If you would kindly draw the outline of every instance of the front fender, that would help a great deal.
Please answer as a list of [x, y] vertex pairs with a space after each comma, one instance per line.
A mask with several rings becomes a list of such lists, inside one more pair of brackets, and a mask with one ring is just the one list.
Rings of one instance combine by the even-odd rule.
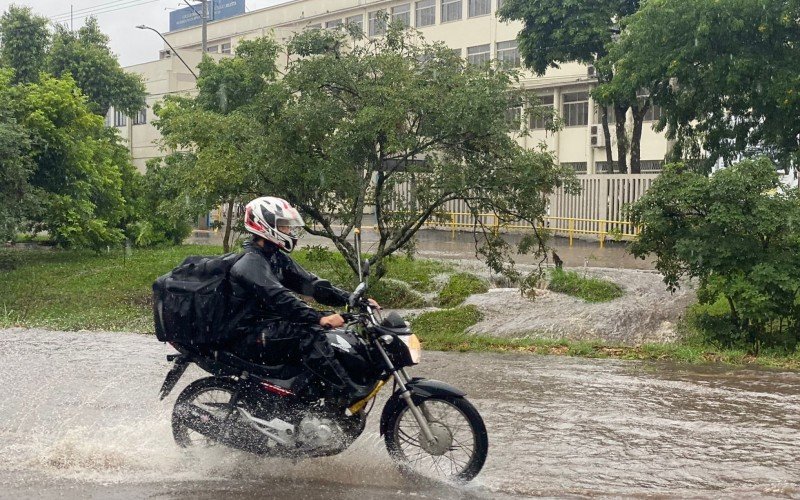
[[[411, 393], [414, 404], [418, 404], [426, 399], [433, 397], [464, 397], [467, 393], [447, 383], [436, 380], [415, 377], [405, 385]], [[380, 424], [380, 436], [385, 434], [390, 418], [399, 408], [399, 406], [405, 403], [401, 396], [401, 391], [398, 389], [389, 399], [383, 409]]]

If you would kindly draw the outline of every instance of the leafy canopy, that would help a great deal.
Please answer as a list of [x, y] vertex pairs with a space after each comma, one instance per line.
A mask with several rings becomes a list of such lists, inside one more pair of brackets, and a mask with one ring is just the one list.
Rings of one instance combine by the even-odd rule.
[[[414, 33], [392, 25], [385, 38], [365, 40], [343, 30], [338, 32], [311, 31], [297, 36], [292, 47], [322, 47], [322, 51], [293, 59], [282, 82], [289, 97], [281, 108], [258, 152], [261, 178], [266, 191], [282, 193], [317, 225], [309, 231], [330, 238], [355, 270], [356, 254], [347, 238], [353, 229], [362, 225], [364, 208], [374, 206], [379, 238], [371, 258], [380, 276], [383, 258], [412, 244], [413, 236], [427, 220], [437, 216], [449, 200], [465, 200], [472, 213], [496, 213], [505, 220], [524, 220], [537, 226], [545, 212], [545, 194], [564, 183], [573, 187], [571, 175], [558, 166], [549, 151], [524, 149], [508, 134], [507, 107], [532, 98], [517, 89], [515, 73], [466, 64], [443, 44], [427, 42]], [[511, 271], [507, 245], [496, 235], [481, 227], [480, 252], [496, 270]], [[541, 251], [542, 242], [537, 232], [524, 240], [521, 249]], [[328, 37], [328, 43], [319, 43], [320, 37]], [[316, 43], [303, 43], [310, 36]]]
[[91, 16], [77, 32], [71, 32], [65, 26], [57, 25], [48, 57], [48, 71], [55, 76], [70, 74], [80, 89], [87, 96], [90, 108], [94, 113], [105, 116], [112, 105], [130, 116], [145, 106], [145, 87], [139, 75], [127, 73], [121, 68], [117, 59], [111, 52], [108, 45], [109, 37], [101, 32], [96, 19]]
[[[266, 38], [241, 44], [234, 58], [201, 66], [198, 97], [191, 99], [170, 99], [159, 111], [159, 126], [168, 146], [188, 149], [181, 155], [205, 173], [195, 187], [214, 198], [272, 195], [284, 197], [301, 209], [312, 233], [330, 238], [355, 272], [357, 268], [356, 254], [349, 238], [354, 228], [362, 227], [365, 208], [374, 207], [380, 236], [371, 259], [378, 278], [384, 271], [384, 258], [412, 244], [414, 235], [426, 221], [439, 215], [447, 201], [465, 199], [474, 213], [496, 212], [506, 220], [540, 222], [545, 210], [545, 195], [563, 183], [574, 189], [572, 174], [558, 166], [549, 152], [524, 150], [508, 135], [507, 108], [511, 104], [534, 98], [516, 90], [514, 73], [466, 65], [444, 45], [425, 42], [412, 33], [392, 25], [385, 38], [366, 40], [355, 30], [324, 31], [312, 30], [300, 34], [288, 44], [290, 62], [282, 79], [275, 80], [276, 45]], [[505, 242], [487, 230], [480, 250], [495, 268], [509, 270]], [[538, 233], [524, 240], [523, 250], [541, 249]]]
[[644, 88], [649, 90], [654, 101], [664, 109], [664, 116], [658, 125], [659, 129], [667, 128], [668, 137], [677, 140], [677, 153], [684, 157], [708, 157], [707, 170], [718, 157], [730, 162], [741, 154], [769, 154], [777, 159], [797, 158], [800, 129], [800, 77], [796, 69], [800, 63], [798, 20], [800, 16], [800, 5], [797, 1], [705, 0], [651, 0], [627, 20], [620, 43], [612, 49], [611, 56], [616, 72], [615, 81], [629, 89]]

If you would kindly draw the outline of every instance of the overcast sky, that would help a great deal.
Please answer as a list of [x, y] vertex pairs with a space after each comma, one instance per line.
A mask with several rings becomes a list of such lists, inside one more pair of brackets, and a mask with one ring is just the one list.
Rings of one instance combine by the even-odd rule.
[[[0, 0], [0, 11], [5, 12], [10, 5], [14, 4], [30, 7], [37, 14], [48, 17], [53, 22], [70, 24], [70, 5], [73, 10], [73, 24], [75, 29], [81, 26], [88, 15], [94, 15], [98, 20], [102, 31], [109, 35], [111, 49], [119, 57], [122, 67], [157, 59], [159, 50], [163, 48], [163, 42], [154, 32], [136, 29], [136, 25], [144, 24], [166, 33], [169, 26], [169, 11], [187, 6], [182, 0]], [[283, 3], [288, 0], [246, 0], [246, 10], [250, 11], [272, 5]]]

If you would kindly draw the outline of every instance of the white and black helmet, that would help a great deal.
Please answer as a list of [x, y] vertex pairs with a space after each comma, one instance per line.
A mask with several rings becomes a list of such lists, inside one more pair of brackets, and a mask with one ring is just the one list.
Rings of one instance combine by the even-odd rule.
[[[277, 197], [260, 197], [246, 204], [244, 225], [246, 230], [275, 244], [286, 252], [290, 252], [295, 248], [298, 238], [302, 235], [304, 222], [298, 211], [285, 200]], [[279, 227], [287, 227], [287, 233], [279, 231]]]

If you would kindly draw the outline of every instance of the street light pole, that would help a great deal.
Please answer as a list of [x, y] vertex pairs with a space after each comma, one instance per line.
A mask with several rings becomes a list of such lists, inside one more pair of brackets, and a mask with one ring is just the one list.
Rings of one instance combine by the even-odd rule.
[[202, 0], [202, 44], [202, 53], [205, 54], [207, 50], [207, 22], [209, 17], [208, 6], [208, 0]]
[[198, 76], [179, 54], [176, 50], [164, 37], [160, 32], [153, 28], [145, 25], [139, 25], [135, 28], [142, 29], [147, 29], [152, 31], [159, 35], [164, 42], [169, 46], [172, 52], [183, 64], [197, 80]]

